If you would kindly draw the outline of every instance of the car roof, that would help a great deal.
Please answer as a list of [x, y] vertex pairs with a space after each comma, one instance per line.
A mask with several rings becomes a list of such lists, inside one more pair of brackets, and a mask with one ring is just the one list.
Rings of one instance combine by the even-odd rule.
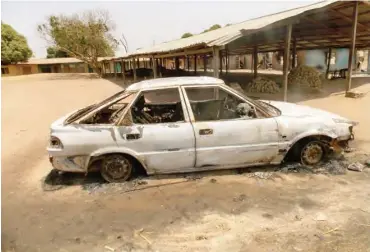
[[164, 87], [176, 87], [186, 85], [201, 85], [220, 84], [224, 84], [223, 80], [217, 78], [204, 76], [190, 77], [186, 76], [188, 77], [175, 77], [161, 78], [141, 81], [137, 83], [130, 85], [127, 89], [128, 91], [141, 90], [152, 89]]

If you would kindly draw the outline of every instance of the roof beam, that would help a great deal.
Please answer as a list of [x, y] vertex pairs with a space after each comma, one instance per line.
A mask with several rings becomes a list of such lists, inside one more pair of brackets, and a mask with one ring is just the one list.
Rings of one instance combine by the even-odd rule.
[[204, 49], [192, 50], [185, 50], [181, 52], [168, 53], [162, 54], [157, 53], [159, 54], [154, 55], [155, 58], [167, 58], [179, 56], [183, 56], [199, 54], [203, 54], [210, 53], [212, 52], [212, 48], [202, 48]]
[[[353, 21], [351, 17], [349, 17], [345, 14], [339, 10], [329, 9], [329, 11], [330, 11], [336, 15], [341, 17], [346, 20], [352, 24]], [[359, 22], [357, 22], [357, 25], [363, 28], [363, 30], [370, 31], [370, 29], [365, 25]]]

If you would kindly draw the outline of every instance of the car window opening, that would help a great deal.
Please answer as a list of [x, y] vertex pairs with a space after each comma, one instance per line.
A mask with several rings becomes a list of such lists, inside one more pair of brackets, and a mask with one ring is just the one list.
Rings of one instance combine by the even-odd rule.
[[196, 121], [207, 121], [222, 120], [243, 118], [246, 119], [251, 119], [256, 118], [261, 116], [252, 104], [246, 102], [234, 95], [225, 91], [225, 90], [215, 87], [200, 88], [196, 87], [197, 88], [185, 88], [188, 98], [190, 102], [194, 117]]
[[184, 118], [182, 106], [180, 99], [179, 90], [176, 88], [170, 88], [172, 89], [167, 89], [148, 91], [142, 93], [138, 98], [131, 109], [132, 120], [136, 124], [145, 124], [166, 123], [170, 123], [184, 121]]
[[96, 112], [91, 116], [81, 122], [81, 124], [112, 124], [116, 123], [119, 118], [123, 115], [123, 113], [130, 102], [132, 102], [134, 95], [132, 92], [131, 94], [111, 104], [109, 104]]

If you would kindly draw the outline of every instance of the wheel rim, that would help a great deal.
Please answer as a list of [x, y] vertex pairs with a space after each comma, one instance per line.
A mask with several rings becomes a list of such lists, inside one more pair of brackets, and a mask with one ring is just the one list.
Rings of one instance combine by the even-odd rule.
[[323, 148], [322, 147], [320, 143], [316, 142], [312, 142], [310, 143], [309, 143], [302, 149], [301, 156], [302, 163], [306, 165], [314, 165], [320, 162], [324, 154]]
[[131, 171], [131, 164], [126, 158], [114, 156], [113, 157], [107, 158], [104, 163], [103, 170], [104, 168], [104, 173], [108, 176], [110, 180], [123, 180], [127, 179], [130, 175]]

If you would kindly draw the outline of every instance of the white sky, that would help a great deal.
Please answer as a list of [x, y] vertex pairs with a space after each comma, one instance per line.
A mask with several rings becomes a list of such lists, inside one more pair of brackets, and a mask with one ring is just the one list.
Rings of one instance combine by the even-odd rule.
[[[47, 45], [39, 35], [37, 31], [37, 25], [46, 21], [46, 17], [54, 14], [67, 14], [94, 9], [104, 9], [109, 11], [116, 25], [114, 34], [118, 39], [123, 32], [128, 40], [129, 47], [129, 51], [133, 51], [141, 47], [151, 46], [153, 42], [158, 43], [180, 38], [184, 32], [199, 33], [216, 23], [222, 26], [228, 23], [235, 23], [277, 12], [294, 8], [305, 5], [311, 4], [318, 1], [230, 1], [226, 2], [216, 1], [161, 1], [153, 2], [131, 1], [103, 1], [47, 1], [49, 2], [35, 1], [20, 2], [14, 1], [1, 1], [1, 20], [11, 26], [26, 37], [30, 46], [34, 53], [35, 57], [45, 57]], [[122, 55], [123, 49], [119, 48], [115, 55]]]

